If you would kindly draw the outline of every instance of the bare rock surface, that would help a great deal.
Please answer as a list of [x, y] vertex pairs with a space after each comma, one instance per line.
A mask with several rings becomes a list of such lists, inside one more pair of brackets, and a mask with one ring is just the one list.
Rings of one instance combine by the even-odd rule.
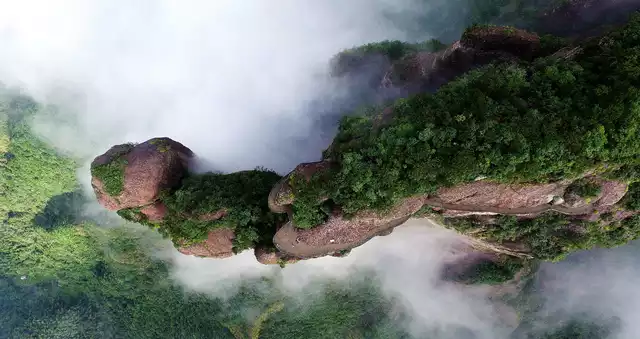
[[385, 214], [376, 213], [371, 211], [365, 211], [350, 218], [345, 218], [340, 211], [335, 211], [324, 224], [299, 233], [299, 241], [306, 244], [314, 246], [333, 244], [346, 244], [355, 242], [369, 234], [378, 234], [381, 230], [386, 229], [385, 225], [397, 220], [409, 217], [420, 209], [423, 204], [423, 197], [405, 199], [402, 203], [397, 205]]
[[134, 146], [128, 144], [114, 146], [105, 153], [95, 158], [91, 165], [92, 169], [102, 166], [113, 166], [116, 172], [121, 171], [121, 191], [116, 197], [109, 194], [105, 180], [113, 180], [98, 177], [94, 175], [92, 179], [92, 186], [100, 204], [111, 210], [116, 210], [146, 206], [155, 202], [163, 192], [169, 191], [179, 185], [181, 180], [188, 170], [189, 159], [194, 155], [188, 148], [181, 144], [168, 138], [155, 138]]
[[612, 206], [619, 202], [623, 198], [627, 192], [628, 186], [626, 183], [619, 181], [609, 180], [601, 183], [601, 193], [598, 199], [595, 204], [596, 207], [605, 207]]
[[188, 255], [192, 255], [200, 257], [225, 258], [234, 255], [233, 248], [233, 240], [236, 238], [233, 230], [226, 228], [218, 228], [209, 232], [206, 240], [200, 243], [177, 247], [179, 252]]
[[392, 64], [382, 79], [380, 88], [403, 88], [406, 93], [416, 93], [426, 91], [434, 91], [441, 86], [468, 71], [479, 66], [498, 61], [507, 62], [519, 60], [531, 60], [540, 48], [540, 40], [537, 35], [513, 27], [479, 26], [467, 30], [461, 39], [442, 51], [434, 52], [419, 52], [406, 56]]
[[295, 258], [277, 250], [268, 248], [261, 246], [257, 246], [254, 250], [254, 254], [258, 262], [267, 265], [284, 265], [294, 263], [300, 259]]
[[166, 206], [161, 202], [157, 202], [150, 205], [144, 207], [140, 209], [140, 213], [145, 215], [149, 221], [154, 222], [158, 222], [163, 220], [167, 212]]
[[456, 186], [438, 189], [436, 196], [444, 203], [473, 205], [480, 206], [490, 206], [500, 208], [523, 208], [537, 206], [546, 204], [552, 201], [554, 196], [562, 196], [569, 183], [564, 182], [536, 185], [526, 185], [522, 184], [512, 185], [496, 183], [485, 181], [476, 181]]

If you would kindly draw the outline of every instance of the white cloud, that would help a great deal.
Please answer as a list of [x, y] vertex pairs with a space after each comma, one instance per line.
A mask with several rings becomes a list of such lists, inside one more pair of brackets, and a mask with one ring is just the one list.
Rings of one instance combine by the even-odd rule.
[[283, 0], [278, 2], [221, 0], [217, 1], [122, 1], [35, 0], [15, 1], [1, 0], [0, 5], [0, 78], [3, 82], [21, 86], [40, 99], [64, 106], [68, 116], [64, 124], [45, 120], [36, 125], [38, 131], [59, 147], [86, 158], [95, 156], [114, 144], [130, 141], [142, 141], [153, 136], [168, 136], [180, 141], [211, 162], [218, 170], [229, 171], [264, 166], [286, 171], [301, 161], [317, 159], [327, 140], [322, 140], [316, 122], [331, 109], [332, 98], [347, 96], [347, 89], [331, 82], [325, 75], [329, 58], [342, 49], [368, 42], [392, 38], [404, 39], [406, 35], [386, 19], [385, 13], [410, 9], [416, 0], [297, 1]]

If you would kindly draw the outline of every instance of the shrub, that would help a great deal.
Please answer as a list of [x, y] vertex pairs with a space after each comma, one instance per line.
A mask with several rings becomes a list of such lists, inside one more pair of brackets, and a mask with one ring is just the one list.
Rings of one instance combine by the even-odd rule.
[[556, 212], [543, 214], [533, 219], [519, 219], [514, 216], [498, 216], [493, 223], [483, 222], [475, 218], [450, 218], [446, 219], [447, 226], [463, 233], [469, 229], [482, 230], [475, 235], [486, 240], [501, 243], [520, 243], [530, 249], [532, 255], [537, 259], [555, 261], [562, 259], [570, 252], [598, 247], [615, 247], [636, 239], [640, 236], [640, 216], [635, 216], [627, 219], [614, 221], [605, 226], [597, 222], [591, 222], [580, 220], [574, 220], [570, 217]]
[[623, 199], [622, 203], [625, 208], [629, 210], [636, 210], [636, 211], [640, 210], [640, 183], [636, 182], [631, 184], [630, 183], [628, 190]]
[[135, 146], [132, 144], [126, 144], [120, 151], [112, 155], [110, 162], [101, 165], [91, 166], [91, 175], [102, 182], [105, 192], [111, 196], [119, 196], [122, 192], [124, 188], [124, 182], [125, 170], [127, 163], [126, 159], [123, 157]]
[[567, 193], [571, 193], [577, 195], [582, 198], [588, 200], [596, 197], [600, 195], [601, 189], [600, 185], [587, 178], [582, 178], [573, 182], [567, 189]]
[[[282, 221], [282, 216], [271, 212], [268, 207], [267, 198], [271, 189], [281, 178], [276, 172], [260, 169], [227, 174], [211, 173], [192, 175], [183, 180], [181, 187], [171, 194], [165, 197], [163, 201], [167, 208], [167, 214], [162, 223], [158, 225], [160, 233], [170, 237], [175, 243], [180, 242], [192, 243], [205, 240], [209, 231], [219, 227], [229, 227], [235, 230], [234, 250], [239, 251], [253, 247], [257, 243], [271, 244], [271, 239], [276, 229], [277, 224]], [[225, 211], [225, 215], [219, 219], [210, 221], [200, 217], [209, 214], [214, 214], [221, 211]]]
[[524, 263], [522, 259], [514, 258], [505, 258], [502, 262], [488, 261], [484, 261], [472, 267], [470, 271], [465, 274], [462, 278], [464, 282], [471, 284], [500, 284], [508, 281], [514, 278], [516, 274], [524, 267]]

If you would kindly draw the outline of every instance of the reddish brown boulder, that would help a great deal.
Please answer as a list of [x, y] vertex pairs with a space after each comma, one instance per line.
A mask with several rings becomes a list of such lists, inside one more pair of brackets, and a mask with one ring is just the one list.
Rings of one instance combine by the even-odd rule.
[[619, 202], [626, 194], [629, 186], [625, 183], [620, 181], [609, 180], [607, 181], [603, 181], [601, 185], [601, 192], [600, 196], [595, 205], [600, 208], [605, 207], [612, 206]]
[[269, 248], [262, 246], [258, 246], [254, 249], [254, 253], [257, 260], [259, 262], [266, 265], [279, 265], [283, 266], [289, 264], [297, 262], [299, 259], [289, 256], [273, 248]]
[[155, 138], [137, 145], [128, 144], [114, 146], [104, 154], [95, 158], [91, 165], [92, 177], [92, 185], [98, 201], [105, 207], [111, 210], [117, 210], [150, 205], [160, 197], [180, 184], [181, 180], [188, 171], [189, 162], [193, 154], [188, 148], [181, 144], [168, 138]]
[[140, 209], [140, 213], [144, 214], [148, 221], [154, 222], [158, 222], [163, 220], [167, 212], [166, 206], [161, 202], [157, 202], [153, 204], [146, 206]]
[[540, 40], [537, 35], [511, 27], [485, 26], [476, 26], [467, 30], [461, 39], [445, 49], [434, 53], [426, 52], [419, 52], [408, 55], [394, 62], [384, 76], [381, 82], [381, 88], [403, 88], [408, 94], [429, 91], [434, 91], [444, 84], [474, 68], [494, 62], [510, 62], [520, 60], [530, 60], [535, 57], [540, 48]]
[[361, 245], [373, 237], [391, 228], [401, 225], [422, 207], [424, 197], [414, 197], [405, 199], [385, 213], [380, 213], [368, 210], [360, 212], [350, 218], [345, 218], [340, 209], [335, 210], [325, 223], [309, 229], [299, 229], [294, 227], [290, 221], [276, 232], [273, 241], [280, 251], [302, 258], [310, 258], [327, 255], [327, 254], [351, 249]]
[[233, 230], [228, 228], [220, 228], [209, 231], [207, 239], [199, 243], [185, 246], [180, 246], [177, 248], [180, 253], [202, 257], [225, 258], [234, 255], [233, 248], [233, 241], [235, 238], [235, 234]]
[[496, 183], [482, 180], [459, 185], [452, 187], [446, 187], [440, 188], [437, 192], [437, 196], [443, 203], [459, 204], [479, 206], [486, 206], [511, 209], [516, 208], [523, 208], [544, 205], [552, 201], [554, 196], [562, 196], [569, 183], [565, 182], [532, 185], [522, 184], [506, 184]]
[[297, 178], [300, 178], [307, 181], [311, 179], [314, 174], [319, 174], [330, 169], [332, 165], [332, 161], [327, 160], [316, 162], [299, 164], [293, 171], [286, 176], [274, 187], [269, 196], [269, 202], [271, 210], [277, 213], [284, 213], [280, 207], [292, 204], [294, 200], [294, 195], [293, 190], [289, 183]]
[[497, 26], [475, 26], [466, 30], [460, 41], [463, 47], [471, 48], [476, 51], [476, 56], [484, 56], [485, 53], [491, 53], [489, 57], [501, 57], [503, 54], [508, 53], [520, 59], [528, 60], [532, 59], [540, 48], [540, 40], [538, 35], [521, 30], [513, 27]]
[[219, 210], [211, 213], [203, 214], [199, 216], [198, 217], [199, 220], [204, 221], [215, 221], [224, 217], [229, 213], [226, 209], [221, 209]]

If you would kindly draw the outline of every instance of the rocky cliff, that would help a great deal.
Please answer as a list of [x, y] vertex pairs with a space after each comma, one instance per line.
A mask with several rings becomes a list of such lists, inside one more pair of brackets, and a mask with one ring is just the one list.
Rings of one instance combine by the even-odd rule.
[[[366, 82], [380, 93], [378, 103], [361, 115], [344, 118], [333, 144], [324, 152], [323, 161], [301, 164], [284, 177], [263, 169], [225, 174], [216, 173], [194, 174], [188, 171], [192, 153], [187, 147], [167, 138], [156, 138], [137, 145], [116, 145], [92, 163], [93, 186], [100, 203], [129, 220], [149, 225], [172, 239], [182, 253], [207, 257], [225, 257], [252, 247], [259, 262], [282, 265], [302, 259], [328, 255], [343, 255], [377, 235], [386, 235], [410, 218], [426, 218], [463, 234], [473, 252], [485, 253], [483, 270], [510, 278], [525, 259], [557, 260], [571, 251], [599, 246], [617, 246], [640, 236], [639, 204], [640, 136], [638, 51], [640, 18], [636, 16], [626, 25], [598, 37], [571, 44], [563, 40], [540, 36], [510, 27], [471, 26], [458, 41], [449, 46], [385, 43], [347, 51], [332, 60], [335, 77], [351, 76], [364, 68], [379, 67]], [[388, 101], [390, 91], [404, 94], [406, 98]]]

